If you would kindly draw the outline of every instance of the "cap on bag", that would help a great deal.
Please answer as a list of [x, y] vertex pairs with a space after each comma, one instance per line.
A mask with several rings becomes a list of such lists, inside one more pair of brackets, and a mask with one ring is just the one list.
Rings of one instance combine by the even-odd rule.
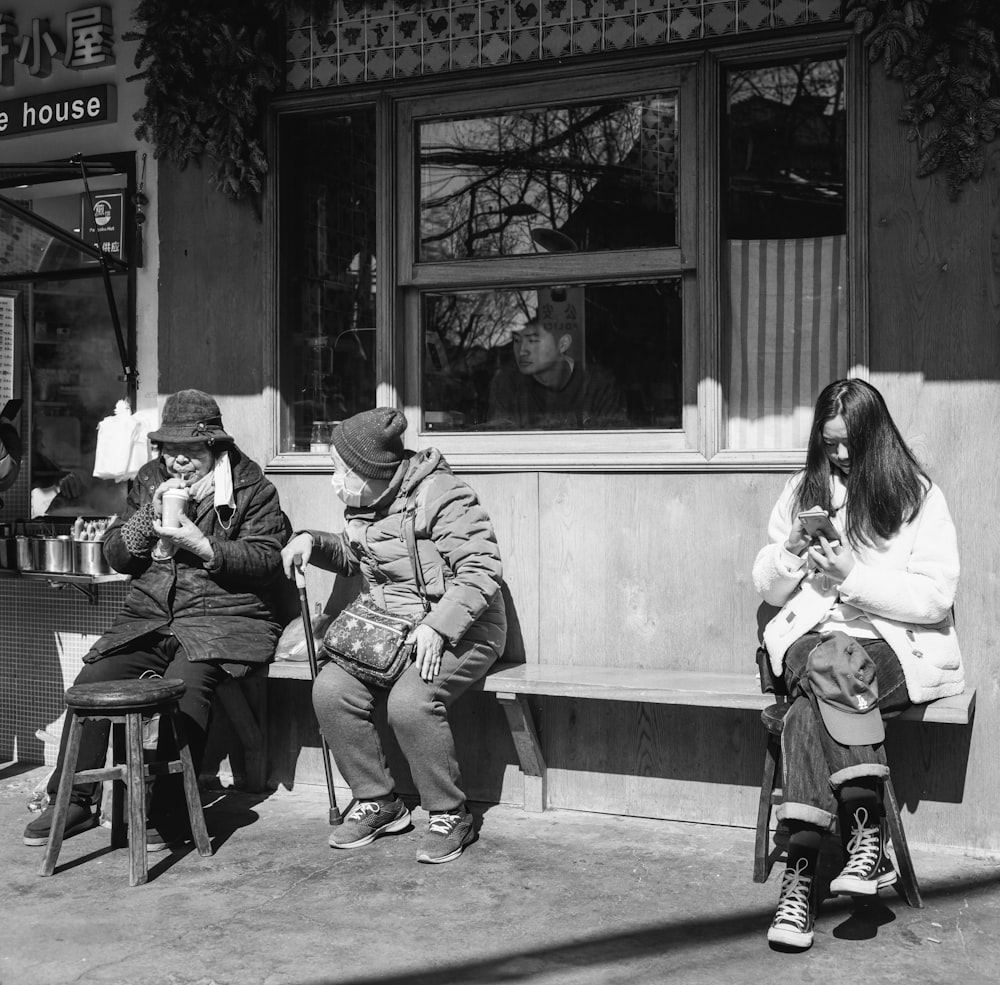
[[812, 650], [807, 659], [806, 674], [827, 730], [836, 741], [845, 745], [869, 745], [883, 742], [885, 735], [884, 726], [878, 706], [878, 689], [875, 664], [862, 645], [856, 640], [840, 631], [827, 636]]

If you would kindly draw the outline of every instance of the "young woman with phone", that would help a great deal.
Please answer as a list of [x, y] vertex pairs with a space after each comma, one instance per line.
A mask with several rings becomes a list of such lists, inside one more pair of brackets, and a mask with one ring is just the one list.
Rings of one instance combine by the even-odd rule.
[[790, 699], [782, 736], [784, 802], [776, 813], [788, 828], [789, 840], [778, 908], [767, 935], [773, 947], [803, 949], [811, 946], [817, 901], [816, 868], [821, 838], [838, 824], [848, 861], [830, 886], [834, 893], [868, 898], [897, 880], [886, 852], [882, 781], [888, 776], [881, 714], [963, 691], [964, 675], [952, 614], [960, 569], [955, 529], [943, 493], [926, 474], [902, 438], [879, 391], [864, 381], [850, 378], [829, 384], [817, 399], [804, 468], [789, 479], [770, 515], [767, 545], [758, 553], [753, 570], [754, 585], [767, 603], [780, 608], [763, 633], [772, 673], [783, 677]]

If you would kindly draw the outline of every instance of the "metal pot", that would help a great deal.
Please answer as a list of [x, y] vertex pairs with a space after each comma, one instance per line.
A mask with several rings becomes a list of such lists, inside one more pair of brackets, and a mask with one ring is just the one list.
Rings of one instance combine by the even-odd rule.
[[73, 571], [78, 574], [89, 575], [103, 575], [111, 573], [111, 569], [103, 554], [103, 543], [99, 541], [73, 541]]
[[16, 557], [18, 569], [22, 571], [34, 571], [34, 566], [31, 545], [31, 540], [26, 536], [20, 535], [15, 538], [16, 544]]
[[17, 561], [17, 553], [16, 540], [10, 525], [6, 523], [0, 523], [0, 569], [5, 569], [16, 570], [18, 566]]
[[41, 537], [31, 539], [32, 562], [34, 570], [60, 574], [73, 573], [73, 562], [72, 541], [68, 535], [54, 537]]

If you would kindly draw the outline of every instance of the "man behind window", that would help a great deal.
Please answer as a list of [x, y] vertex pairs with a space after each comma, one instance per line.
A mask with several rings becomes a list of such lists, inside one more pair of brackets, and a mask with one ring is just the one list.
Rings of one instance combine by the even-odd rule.
[[568, 331], [554, 333], [536, 316], [514, 333], [512, 346], [516, 366], [502, 365], [491, 382], [488, 421], [490, 427], [516, 429], [589, 429], [623, 427], [628, 423], [623, 395], [612, 375], [601, 367], [592, 364], [585, 366], [570, 355], [574, 336]]

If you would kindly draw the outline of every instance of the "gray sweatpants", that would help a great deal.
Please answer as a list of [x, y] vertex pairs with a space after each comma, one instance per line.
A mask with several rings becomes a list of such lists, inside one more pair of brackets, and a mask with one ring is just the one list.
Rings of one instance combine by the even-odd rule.
[[341, 772], [356, 799], [363, 801], [389, 795], [395, 787], [372, 715], [377, 702], [387, 701], [387, 720], [406, 759], [425, 811], [446, 811], [462, 805], [465, 799], [448, 712], [453, 702], [488, 671], [497, 658], [495, 650], [483, 644], [460, 642], [454, 649], [444, 648], [441, 669], [433, 682], [424, 682], [412, 662], [389, 690], [362, 683], [331, 661], [321, 670], [313, 686], [313, 702], [318, 722]]

